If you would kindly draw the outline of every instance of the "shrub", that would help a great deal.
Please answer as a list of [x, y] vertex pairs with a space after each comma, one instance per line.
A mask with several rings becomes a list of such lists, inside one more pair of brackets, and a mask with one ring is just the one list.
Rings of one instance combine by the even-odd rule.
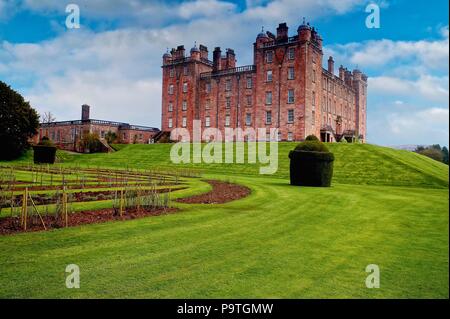
[[55, 146], [47, 145], [37, 145], [33, 146], [33, 148], [34, 152], [33, 157], [35, 165], [36, 164], [54, 164], [56, 157], [56, 148]]
[[47, 146], [54, 146], [53, 142], [47, 137], [45, 135], [41, 140], [38, 145]]
[[113, 144], [117, 139], [118, 138], [116, 133], [111, 131], [108, 131], [105, 135], [105, 140], [106, 140], [108, 144]]
[[305, 141], [315, 141], [320, 142], [320, 140], [314, 135], [310, 135], [306, 137]]
[[306, 151], [325, 152], [329, 152], [329, 151], [326, 145], [323, 143], [317, 140], [305, 140], [305, 141], [297, 145], [295, 149], [297, 151]]
[[294, 150], [289, 153], [290, 163], [290, 179], [291, 185], [329, 187], [331, 184], [333, 169], [334, 156], [323, 143], [317, 140], [309, 140], [299, 144]]
[[104, 146], [103, 145], [100, 141], [98, 135], [93, 133], [86, 133], [85, 135], [84, 133], [82, 140], [81, 139], [81, 144], [84, 150], [89, 152], [90, 153], [100, 152], [102, 151]]

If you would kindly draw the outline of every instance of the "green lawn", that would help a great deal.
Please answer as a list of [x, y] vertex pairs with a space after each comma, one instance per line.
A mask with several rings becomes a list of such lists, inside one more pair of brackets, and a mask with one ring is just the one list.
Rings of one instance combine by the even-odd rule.
[[[159, 298], [230, 297], [319, 298], [448, 298], [448, 224], [448, 167], [417, 154], [369, 145], [329, 144], [336, 156], [335, 177], [332, 188], [292, 187], [288, 185], [288, 152], [295, 144], [281, 142], [279, 170], [273, 177], [257, 175], [258, 166], [246, 164], [228, 164], [192, 165], [204, 169], [205, 178], [225, 179], [249, 186], [253, 192], [248, 198], [222, 205], [198, 205], [176, 204], [182, 209], [179, 213], [124, 222], [116, 222], [43, 232], [0, 237], [0, 297], [64, 298], [97, 297]], [[80, 155], [64, 154], [64, 165], [152, 168], [159, 166], [176, 167], [169, 160], [169, 145], [130, 145], [113, 154]], [[81, 289], [65, 289], [65, 266], [71, 263], [79, 264], [81, 271]], [[381, 289], [367, 289], [365, 285], [367, 264], [378, 264], [381, 271]], [[180, 191], [180, 197], [203, 192], [210, 188], [203, 181], [192, 179], [189, 189]], [[29, 155], [16, 163], [30, 161]]]

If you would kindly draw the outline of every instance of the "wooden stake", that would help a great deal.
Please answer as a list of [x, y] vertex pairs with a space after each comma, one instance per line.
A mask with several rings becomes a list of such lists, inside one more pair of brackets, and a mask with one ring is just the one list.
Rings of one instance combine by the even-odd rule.
[[123, 201], [124, 203], [123, 194], [123, 189], [121, 189], [120, 205], [120, 209], [119, 211], [121, 218], [123, 215]]
[[33, 207], [38, 215], [43, 225], [45, 231], [46, 229], [47, 231], [47, 229], [44, 222], [42, 217], [37, 208], [30, 194], [28, 194]]
[[27, 229], [27, 223], [28, 205], [27, 199], [28, 197], [28, 187], [26, 187], [25, 190], [23, 200], [23, 225], [25, 232]]
[[140, 213], [141, 200], [140, 193], [140, 188], [138, 188], [137, 191], [137, 212]]

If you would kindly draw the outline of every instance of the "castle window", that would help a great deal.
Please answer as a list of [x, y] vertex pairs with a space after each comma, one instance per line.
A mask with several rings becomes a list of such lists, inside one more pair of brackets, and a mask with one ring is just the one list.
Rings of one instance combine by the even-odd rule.
[[188, 91], [188, 83], [186, 82], [184, 83], [183, 84], [183, 93], [187, 93]]
[[185, 76], [188, 75], [188, 68], [189, 67], [185, 66], [183, 68], [183, 73]]
[[230, 97], [226, 97], [226, 107], [227, 109], [231, 108], [231, 98]]
[[[76, 128], [72, 128], [71, 131], [71, 140], [72, 142], [75, 141], [76, 136], [77, 132]], [[41, 136], [42, 134], [42, 129], [41, 131]]]
[[314, 110], [316, 103], [316, 98], [315, 91], [312, 91], [312, 106]]
[[293, 80], [295, 76], [294, 69], [295, 71], [294, 67], [289, 67], [288, 70], [288, 80]]
[[246, 113], [246, 117], [245, 124], [248, 126], [252, 125], [251, 124], [251, 113]]
[[288, 59], [290, 60], [294, 60], [295, 58], [295, 49], [296, 48], [292, 47], [288, 49]]
[[205, 109], [208, 109], [206, 110], [210, 109], [210, 100], [208, 100], [210, 99], [206, 100]]
[[251, 89], [252, 87], [252, 79], [251, 77], [247, 77], [246, 86], [247, 89]]
[[273, 51], [267, 51], [266, 54], [266, 63], [272, 63], [273, 61]]
[[288, 123], [293, 123], [294, 121], [294, 111], [293, 109], [289, 109], [288, 112]]
[[292, 132], [288, 132], [287, 139], [289, 141], [293, 141], [293, 133]]
[[169, 77], [172, 78], [174, 77], [174, 70], [172, 67], [169, 71]]
[[230, 126], [230, 115], [226, 115], [225, 120], [225, 126]]
[[231, 89], [231, 81], [229, 78], [227, 81], [226, 79], [225, 85], [225, 89], [226, 91], [230, 91]]
[[184, 117], [182, 119], [182, 127], [186, 127], [187, 125], [187, 119], [188, 118]]
[[272, 82], [273, 76], [272, 70], [268, 70], [266, 74], [266, 81], [268, 82]]
[[312, 113], [312, 117], [311, 124], [313, 127], [315, 124], [315, 112], [313, 109]]
[[266, 105], [271, 105], [272, 103], [272, 92], [266, 92], [266, 102], [265, 100]]
[[182, 103], [182, 111], [186, 111], [187, 109], [187, 102], [185, 99]]
[[171, 128], [172, 128], [173, 124], [173, 121], [170, 117], [168, 120], [168, 127]]
[[205, 118], [205, 125], [206, 127], [210, 127], [210, 118], [211, 117], [207, 116]]
[[252, 96], [251, 95], [247, 95], [246, 98], [247, 102], [247, 106], [251, 106], [252, 104]]
[[266, 124], [270, 124], [268, 125], [272, 124], [272, 112], [270, 111], [266, 111]]
[[290, 104], [295, 102], [294, 91], [293, 89], [289, 89], [288, 92], [288, 103], [290, 103]]
[[170, 86], [169, 84], [168, 92], [171, 96], [174, 92], [174, 86], [172, 83]]
[[173, 103], [171, 102], [169, 102], [168, 107], [168, 111], [171, 112], [173, 111]]
[[211, 83], [206, 83], [205, 87], [206, 93], [210, 93], [211, 91]]

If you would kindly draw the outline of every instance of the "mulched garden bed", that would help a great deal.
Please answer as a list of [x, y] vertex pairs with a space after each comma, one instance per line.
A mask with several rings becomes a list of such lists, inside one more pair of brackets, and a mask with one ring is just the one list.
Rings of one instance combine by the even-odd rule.
[[[104, 200], [111, 200], [115, 198], [115, 191], [87, 191], [83, 192], [77, 192], [67, 193], [70, 197], [70, 202], [86, 202]], [[37, 205], [44, 205], [55, 204], [57, 201], [57, 197], [61, 197], [61, 192], [59, 195], [53, 194], [48, 195], [44, 193], [45, 194], [33, 194], [31, 195], [36, 206]], [[155, 192], [158, 193], [165, 193], [169, 192], [169, 188], [165, 188], [163, 189], [156, 189]], [[23, 195], [14, 195], [14, 202], [22, 201]], [[186, 187], [182, 187], [174, 189], [170, 189], [171, 192], [186, 189]], [[5, 202], [2, 206], [0, 203], [0, 208], [8, 208], [10, 204]], [[120, 196], [120, 191], [118, 191], [118, 196]]]
[[[161, 209], [145, 210], [127, 210], [121, 218], [113, 209], [105, 209], [101, 210], [77, 212], [69, 215], [68, 227], [72, 227], [81, 225], [101, 223], [109, 221], [118, 221], [129, 220], [151, 216], [156, 216], [174, 213], [179, 210], [175, 208], [159, 208]], [[7, 235], [24, 232], [24, 230], [20, 227], [18, 218], [8, 217], [4, 218], [0, 218], [0, 235]], [[61, 228], [63, 228], [63, 223], [61, 220], [57, 220], [54, 215], [42, 216], [47, 229], [47, 230]], [[31, 217], [28, 222], [27, 231], [28, 232], [44, 231], [44, 228], [38, 216], [33, 216], [33, 220], [31, 224]]]
[[196, 204], [220, 204], [225, 203], [243, 198], [248, 196], [252, 191], [247, 187], [231, 183], [214, 180], [206, 180], [213, 188], [210, 192], [203, 194], [185, 198], [179, 199], [176, 201], [181, 203]]

